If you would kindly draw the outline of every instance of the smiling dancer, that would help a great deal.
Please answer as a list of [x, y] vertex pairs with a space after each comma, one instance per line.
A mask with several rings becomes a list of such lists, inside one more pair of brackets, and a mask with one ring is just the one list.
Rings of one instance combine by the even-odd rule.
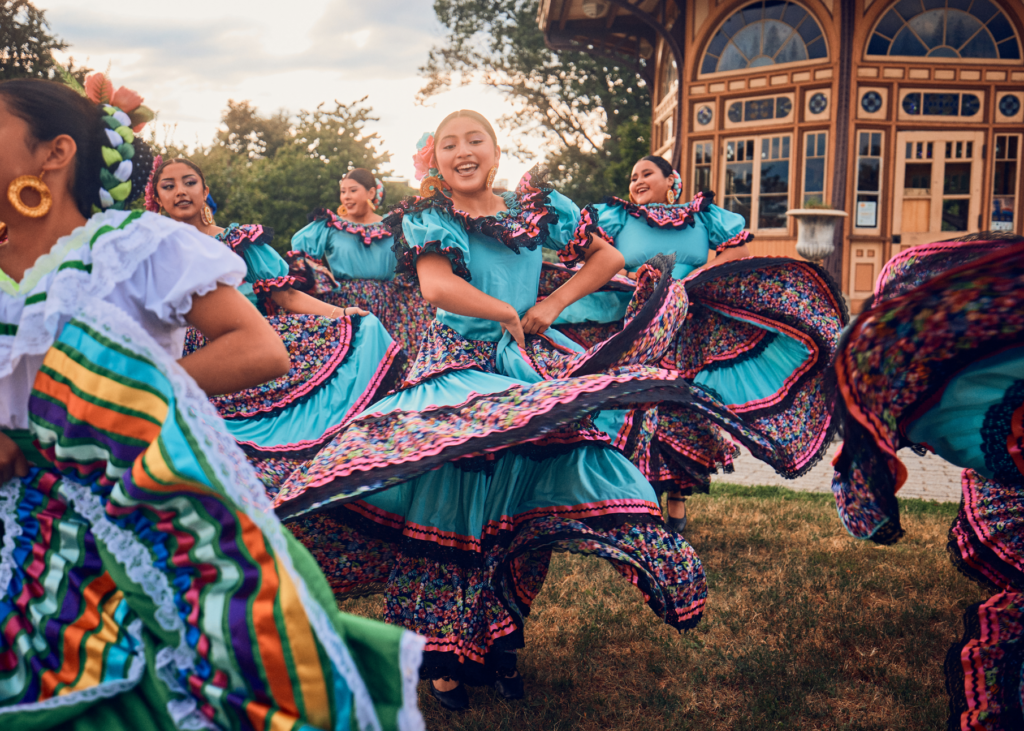
[[946, 685], [951, 697], [948, 729], [1012, 729], [1024, 727], [1021, 680], [1024, 636], [1024, 238], [986, 233], [963, 240], [908, 247], [884, 266], [871, 299], [845, 334], [836, 357], [835, 370], [840, 389], [844, 439], [832, 485], [842, 523], [854, 537], [891, 545], [903, 535], [896, 495], [908, 475], [896, 452], [903, 447], [932, 452], [963, 469], [961, 508], [949, 532], [948, 552], [957, 569], [994, 592], [989, 599], [965, 611], [963, 640], [951, 648], [946, 659]]
[[[98, 74], [88, 77], [83, 95], [52, 81], [20, 80], [0, 82], [0, 215], [9, 235], [0, 252], [0, 607], [1, 716], [11, 729], [182, 729], [409, 727], [423, 725], [402, 674], [415, 672], [420, 639], [384, 625], [341, 615], [308, 553], [277, 523], [255, 476], [205, 397], [251, 385], [284, 372], [288, 354], [264, 319], [235, 289], [246, 271], [242, 260], [189, 227], [129, 207], [148, 177], [153, 157], [135, 135], [148, 116], [138, 96]], [[179, 360], [186, 322], [200, 329], [211, 341], [206, 349]], [[358, 668], [374, 668], [367, 684]]]
[[[645, 268], [626, 330], [592, 350], [578, 354], [567, 339], [547, 329], [565, 306], [598, 288], [622, 267], [622, 257], [598, 234], [595, 215], [527, 176], [515, 192], [495, 195], [490, 187], [501, 156], [491, 124], [476, 112], [462, 110], [446, 117], [419, 153], [432, 173], [422, 183], [421, 196], [401, 205], [389, 221], [397, 238], [400, 271], [416, 274], [426, 299], [439, 307], [404, 387], [355, 420], [305, 468], [294, 473], [275, 500], [279, 516], [305, 519], [289, 525], [311, 550], [340, 595], [367, 585], [385, 583], [385, 619], [428, 636], [423, 676], [431, 679], [430, 692], [448, 709], [468, 706], [467, 685], [494, 684], [505, 698], [519, 698], [524, 691], [514, 652], [524, 644], [524, 620], [543, 583], [553, 549], [605, 557], [640, 591], [655, 613], [674, 628], [690, 628], [699, 620], [707, 592], [702, 566], [689, 543], [664, 529], [654, 490], [641, 473], [594, 428], [588, 414], [598, 409], [666, 399], [728, 421], [728, 412], [671, 373], [638, 365], [663, 351], [664, 334], [681, 327], [686, 309], [684, 292], [663, 269]], [[578, 273], [544, 302], [536, 304], [543, 246], [553, 250], [568, 264], [583, 263]]]
[[384, 206], [384, 185], [367, 170], [356, 167], [340, 181], [340, 206], [337, 213], [321, 208], [310, 214], [311, 222], [293, 236], [288, 256], [299, 287], [328, 303], [354, 303], [373, 312], [413, 360], [416, 355], [420, 338], [435, 315], [435, 308], [423, 299], [414, 279], [405, 273], [397, 275], [392, 233], [384, 224], [378, 212]]
[[[680, 204], [681, 178], [663, 158], [648, 155], [633, 166], [629, 201], [611, 197], [599, 207], [599, 222], [625, 260], [625, 273], [630, 279], [652, 256], [673, 254], [676, 261], [671, 275], [683, 281], [691, 304], [688, 319], [659, 363], [715, 394], [750, 428], [773, 446], [753, 453], [786, 477], [796, 477], [810, 469], [829, 447], [835, 428], [832, 418], [833, 399], [828, 367], [846, 317], [845, 303], [837, 287], [824, 271], [812, 264], [783, 258], [751, 257], [746, 244], [752, 239], [741, 216], [713, 205], [713, 194], [700, 194], [692, 201]], [[625, 419], [606, 412], [597, 425], [615, 435], [615, 445], [626, 450], [638, 441], [637, 432], [647, 429], [649, 446], [636, 453], [646, 460], [645, 475], [668, 493], [669, 527], [682, 531], [686, 524], [685, 497], [695, 491], [707, 492], [711, 474], [720, 466], [730, 471], [734, 448], [711, 422], [666, 404], [655, 413], [634, 413]], [[555, 325], [584, 345], [598, 333], [619, 330], [635, 286], [623, 276], [601, 291], [565, 308]], [[547, 289], [559, 285], [570, 273], [549, 266], [544, 278]], [[709, 263], [712, 248], [718, 253]]]
[[[361, 411], [398, 385], [408, 361], [377, 318], [358, 307], [341, 308], [321, 301], [293, 288], [286, 263], [270, 245], [274, 233], [263, 226], [230, 224], [227, 228], [218, 228], [208, 206], [209, 192], [201, 169], [191, 161], [181, 158], [164, 161], [155, 167], [150, 190], [149, 206], [195, 228], [222, 243], [210, 240], [211, 247], [230, 248], [246, 262], [245, 282], [238, 288], [270, 318], [270, 322], [288, 348], [291, 366], [287, 375], [253, 388], [216, 397], [212, 400], [252, 462], [272, 497], [286, 476], [333, 438], [347, 419]], [[199, 349], [206, 340], [195, 330], [190, 330], [186, 353]]]

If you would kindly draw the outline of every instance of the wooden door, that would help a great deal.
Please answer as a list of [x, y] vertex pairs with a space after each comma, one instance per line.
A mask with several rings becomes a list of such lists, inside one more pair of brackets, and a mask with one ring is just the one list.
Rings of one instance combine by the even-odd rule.
[[893, 235], [900, 235], [900, 243], [893, 246], [894, 255], [907, 246], [954, 238], [961, 234], [978, 231], [981, 208], [984, 132], [949, 131], [931, 132], [903, 132], [896, 135], [896, 175], [893, 214]]

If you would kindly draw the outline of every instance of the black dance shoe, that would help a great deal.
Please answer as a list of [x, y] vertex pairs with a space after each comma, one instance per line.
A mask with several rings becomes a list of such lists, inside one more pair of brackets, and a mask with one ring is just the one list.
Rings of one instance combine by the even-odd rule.
[[515, 675], [508, 677], [499, 676], [495, 682], [495, 688], [502, 697], [507, 700], [518, 700], [524, 698], [525, 694], [523, 678], [521, 674], [517, 673]]
[[[463, 711], [469, 708], [469, 700], [468, 693], [464, 684], [460, 682], [458, 686], [448, 691], [442, 691], [437, 689], [432, 681], [428, 681], [428, 686], [431, 694], [439, 703], [444, 708], [450, 711]], [[451, 679], [446, 677], [441, 679], [447, 681]]]
[[[667, 529], [680, 534], [684, 532], [687, 525], [688, 519], [687, 514], [684, 512], [684, 516], [680, 518], [674, 518], [666, 515], [665, 522]], [[667, 501], [672, 502], [679, 502], [684, 503], [684, 510], [685, 512], [685, 499], [676, 498], [668, 496]]]

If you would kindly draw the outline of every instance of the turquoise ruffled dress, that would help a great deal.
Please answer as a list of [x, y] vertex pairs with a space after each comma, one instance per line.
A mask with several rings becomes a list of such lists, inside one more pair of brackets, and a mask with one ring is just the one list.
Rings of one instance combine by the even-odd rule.
[[[612, 197], [598, 207], [600, 227], [624, 256], [627, 272], [638, 272], [653, 256], [674, 255], [673, 277], [683, 280], [690, 303], [690, 316], [659, 365], [675, 371], [716, 396], [738, 416], [772, 443], [772, 449], [756, 454], [786, 477], [799, 476], [821, 458], [835, 432], [830, 412], [834, 397], [825, 374], [847, 314], [838, 287], [823, 270], [810, 263], [771, 257], [744, 258], [696, 271], [707, 263], [712, 248], [719, 253], [752, 240], [742, 217], [711, 204], [713, 194], [700, 194], [688, 204], [639, 205]], [[708, 490], [710, 476], [720, 465], [730, 472], [734, 448], [705, 419], [679, 413], [668, 404], [659, 409], [650, 448], [642, 452], [650, 479], [669, 490], [684, 493]], [[566, 309], [555, 325], [585, 347], [619, 329], [634, 287], [620, 279]], [[615, 444], [623, 448], [634, 438], [634, 425], [642, 420], [633, 413], [616, 433]], [[569, 274], [549, 266], [541, 295], [558, 286]], [[616, 429], [610, 413], [598, 425], [609, 431]]]
[[[215, 237], [242, 257], [246, 265], [246, 277], [238, 289], [264, 314], [287, 346], [292, 364], [289, 374], [259, 386], [212, 399], [231, 432], [248, 456], [272, 496], [286, 476], [333, 438], [345, 422], [398, 385], [407, 359], [375, 315], [331, 318], [287, 313], [273, 302], [272, 293], [290, 288], [295, 282], [284, 259], [270, 246], [273, 231], [258, 225], [232, 224]], [[192, 329], [185, 352], [201, 347], [202, 336]]]
[[[573, 551], [606, 558], [642, 592], [650, 607], [667, 623], [679, 629], [695, 625], [701, 614], [707, 590], [699, 558], [682, 536], [665, 531], [654, 488], [593, 423], [590, 415], [603, 408], [666, 400], [728, 422], [729, 412], [674, 374], [643, 365], [664, 351], [665, 335], [681, 326], [687, 312], [681, 289], [666, 272], [643, 277], [644, 290], [630, 307], [628, 328], [618, 336], [584, 352], [557, 331], [528, 337], [525, 352], [495, 322], [438, 310], [404, 386], [360, 416], [284, 485], [275, 502], [278, 513], [313, 553], [338, 595], [385, 586], [385, 619], [427, 636], [423, 677], [451, 676], [472, 684], [487, 683], [515, 666], [514, 649], [523, 646], [523, 622], [544, 580], [551, 551]], [[437, 253], [449, 260], [453, 272], [486, 293], [511, 304], [522, 315], [536, 303], [542, 266], [541, 246], [554, 250], [567, 265], [579, 262], [597, 229], [593, 208], [582, 209], [554, 191], [532, 185], [528, 176], [517, 192], [504, 194], [507, 212], [477, 219], [457, 210], [442, 194], [403, 203], [390, 221], [399, 238], [399, 272], [414, 273], [419, 256]]]
[[411, 358], [415, 358], [420, 338], [434, 317], [435, 309], [422, 298], [415, 280], [407, 275], [397, 275], [392, 233], [383, 222], [363, 224], [353, 223], [322, 207], [311, 214], [309, 224], [294, 235], [291, 241], [292, 250], [287, 254], [295, 281], [293, 285], [313, 296], [339, 306], [359, 306], [376, 315], [388, 331]]

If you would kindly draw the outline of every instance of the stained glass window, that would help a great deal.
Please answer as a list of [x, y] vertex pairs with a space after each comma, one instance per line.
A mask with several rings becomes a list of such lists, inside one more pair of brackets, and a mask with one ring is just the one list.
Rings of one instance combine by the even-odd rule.
[[879, 21], [870, 39], [867, 51], [868, 55], [927, 57], [942, 59], [970, 58], [1015, 60], [1021, 58], [1019, 43], [1010, 21], [991, 0], [899, 0]]
[[779, 0], [762, 0], [746, 6], [729, 17], [707, 46], [701, 66], [701, 73], [706, 74], [823, 58], [827, 58], [827, 47], [821, 28], [809, 12], [796, 3]]

